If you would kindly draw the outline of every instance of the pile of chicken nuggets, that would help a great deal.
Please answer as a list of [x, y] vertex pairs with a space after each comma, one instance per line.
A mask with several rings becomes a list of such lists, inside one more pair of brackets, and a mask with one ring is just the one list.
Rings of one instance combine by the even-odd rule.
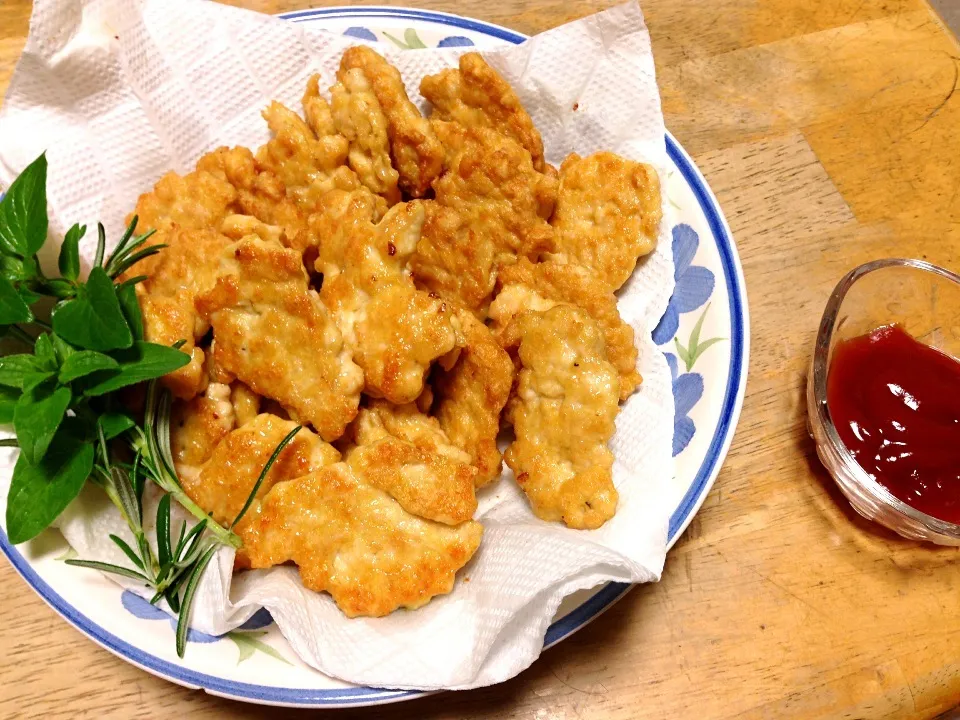
[[457, 571], [477, 552], [484, 529], [475, 519], [477, 489], [499, 479], [502, 465], [497, 439], [505, 426], [515, 435], [504, 456], [537, 517], [579, 529], [596, 529], [615, 514], [618, 498], [611, 476], [613, 456], [608, 448], [619, 406], [640, 384], [633, 330], [620, 318], [615, 294], [656, 242], [661, 215], [660, 185], [653, 168], [606, 152], [566, 158], [558, 170], [545, 162], [542, 138], [510, 85], [475, 52], [461, 56], [458, 67], [424, 78], [419, 90], [433, 108], [427, 119], [409, 99], [398, 70], [368, 46], [347, 49], [326, 100], [315, 75], [305, 88], [302, 116], [275, 101], [262, 113], [274, 136], [258, 150], [225, 146], [202, 157], [189, 175], [167, 174], [136, 203], [140, 229], [155, 228], [151, 242], [168, 246], [130, 271], [148, 278], [137, 286], [148, 341], [170, 344], [182, 341], [191, 363], [163, 379], [175, 399], [171, 442], [178, 473], [188, 495], [222, 524], [237, 515], [278, 443], [298, 424], [304, 426], [278, 458], [237, 530], [243, 541], [237, 568], [263, 568], [295, 562], [306, 588], [328, 592], [347, 616], [382, 616], [400, 607], [415, 608], [452, 589]]

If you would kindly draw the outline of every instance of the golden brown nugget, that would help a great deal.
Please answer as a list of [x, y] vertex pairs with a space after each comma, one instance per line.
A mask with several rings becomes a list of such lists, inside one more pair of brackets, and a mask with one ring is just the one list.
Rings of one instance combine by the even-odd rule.
[[320, 94], [319, 87], [320, 74], [314, 74], [309, 79], [302, 100], [302, 104], [307, 122], [314, 134], [318, 137], [322, 137], [330, 135], [336, 135], [337, 131], [331, 107]]
[[[270, 457], [286, 435], [296, 427], [296, 423], [268, 414], [261, 414], [244, 426], [227, 434], [201, 467], [179, 475], [186, 494], [221, 525], [229, 526], [239, 514]], [[275, 484], [310, 473], [340, 460], [340, 454], [307, 428], [301, 428], [274, 463], [257, 492], [255, 500], [235, 529], [246, 545], [255, 545], [260, 526], [259, 519], [261, 500]], [[237, 566], [247, 567], [246, 553], [243, 548], [237, 555]]]
[[473, 215], [468, 208], [463, 212], [425, 200], [425, 219], [421, 241], [410, 261], [410, 267], [417, 285], [440, 297], [469, 309], [480, 318], [485, 317], [495, 283], [498, 251], [496, 243], [475, 232], [472, 226]]
[[284, 184], [287, 195], [305, 213], [311, 212], [325, 193], [334, 188], [354, 189], [360, 185], [355, 173], [346, 166], [349, 144], [348, 140], [339, 134], [317, 137], [305, 120], [288, 108], [277, 102], [273, 102], [264, 110], [263, 115], [275, 136], [257, 151], [256, 158], [259, 169], [271, 172]]
[[435, 126], [448, 151], [445, 174], [434, 183], [436, 208], [430, 209], [422, 240], [410, 262], [410, 268], [419, 286], [462, 305], [483, 319], [494, 284], [497, 264], [512, 264], [519, 256], [534, 259], [554, 249], [553, 231], [546, 220], [551, 214], [557, 189], [556, 179], [535, 171], [528, 151], [513, 140], [485, 127], [466, 128], [455, 123], [434, 121]]
[[413, 401], [422, 391], [425, 378], [434, 360], [448, 353], [460, 343], [458, 325], [448, 304], [417, 289], [403, 268], [420, 240], [424, 211], [422, 202], [400, 203], [391, 208], [378, 224], [372, 222], [372, 205], [363, 195], [334, 192], [325, 197], [322, 211], [311, 218], [311, 228], [316, 237], [322, 238], [314, 268], [325, 276], [320, 297], [334, 315], [356, 362], [364, 370], [366, 394], [400, 404]]
[[[203, 156], [198, 162], [198, 169], [213, 174], [231, 185], [235, 192], [235, 199], [229, 209], [229, 213], [220, 220], [219, 231], [237, 241], [247, 234], [256, 234], [266, 239], [270, 236], [288, 246], [300, 248], [309, 246], [312, 242], [306, 237], [307, 225], [306, 216], [292, 199], [287, 197], [286, 187], [275, 174], [260, 167], [249, 149], [244, 147], [221, 147]], [[263, 225], [255, 225], [256, 220]]]
[[[467, 563], [479, 547], [483, 526], [472, 520], [453, 526], [421, 518], [406, 511], [397, 500], [370, 482], [363, 456], [355, 456], [353, 461], [334, 464], [313, 473], [275, 486], [263, 499], [257, 539], [247, 546], [253, 568], [266, 568], [292, 560], [298, 567], [304, 587], [320, 592], [328, 592], [347, 617], [386, 615], [401, 607], [417, 609], [435, 596], [451, 592], [457, 571]], [[398, 458], [393, 472], [404, 473], [408, 467]]]
[[234, 407], [230, 399], [230, 385], [218, 383], [210, 383], [203, 394], [188, 401], [175, 400], [171, 409], [170, 434], [171, 449], [176, 471], [180, 477], [196, 475], [203, 464], [209, 459], [217, 445], [236, 427], [236, 417]]
[[[476, 472], [469, 455], [451, 444], [436, 419], [421, 413], [413, 403], [398, 406], [384, 401], [373, 401], [369, 407], [361, 409], [353, 425], [354, 445], [345, 451], [346, 460], [362, 470], [364, 477], [373, 485], [387, 492], [407, 511], [423, 518], [455, 526], [471, 519], [478, 506], [474, 491]], [[397, 472], [396, 467], [404, 467], [404, 472]]]
[[196, 343], [209, 330], [209, 323], [195, 311], [195, 298], [213, 287], [217, 276], [220, 255], [230, 242], [229, 238], [213, 230], [188, 229], [172, 224], [150, 238], [146, 246], [163, 242], [167, 247], [160, 252], [137, 263], [123, 276], [147, 275], [146, 279], [135, 287], [142, 314], [145, 340], [159, 344], [172, 345], [183, 340], [181, 349], [192, 358], [187, 365], [165, 376], [161, 381], [176, 397], [188, 400], [202, 391], [207, 381], [203, 368], [205, 353]]
[[627, 160], [609, 152], [599, 152], [584, 158], [574, 155], [567, 156], [560, 168], [560, 189], [551, 223], [556, 231], [556, 258], [561, 261], [580, 265], [591, 270], [609, 291], [615, 291], [623, 285], [633, 272], [639, 258], [653, 251], [656, 245], [662, 213], [659, 177], [652, 166]]
[[540, 171], [544, 171], [543, 143], [540, 135], [512, 87], [476, 52], [460, 55], [459, 69], [446, 69], [435, 75], [423, 77], [419, 91], [433, 106], [433, 117], [442, 120], [455, 121], [466, 127], [488, 127], [516, 141], [530, 153], [534, 168]]
[[298, 252], [251, 236], [232, 245], [225, 251], [215, 288], [196, 299], [197, 310], [212, 323], [214, 334], [213, 354], [216, 365], [245, 383], [257, 394], [277, 401], [300, 420], [311, 425], [326, 441], [337, 439], [355, 416], [363, 383], [363, 373], [353, 361], [334, 320], [315, 292], [308, 288], [308, 278]]
[[348, 163], [363, 184], [372, 192], [383, 197], [390, 206], [401, 200], [398, 186], [399, 174], [392, 166], [387, 119], [363, 70], [357, 68], [338, 72], [339, 82], [330, 88], [332, 99], [332, 117], [337, 131], [349, 141]]
[[[171, 171], [160, 179], [151, 191], [140, 196], [133, 214], [138, 217], [138, 232], [145, 232], [153, 228], [161, 236], [175, 227], [187, 230], [206, 230], [218, 228], [220, 222], [229, 212], [236, 199], [236, 191], [230, 183], [216, 174], [199, 169], [183, 176]], [[153, 241], [160, 242], [160, 238]]]
[[477, 470], [476, 484], [479, 488], [500, 476], [502, 464], [496, 441], [500, 426], [500, 414], [508, 400], [514, 377], [514, 366], [506, 352], [502, 349], [487, 327], [468, 312], [461, 310], [459, 315], [466, 343], [453, 367], [449, 370], [438, 369], [434, 371], [433, 382], [435, 414], [440, 426], [452, 444], [466, 451]]
[[608, 358], [618, 370], [620, 377], [620, 401], [627, 399], [642, 382], [637, 366], [638, 353], [634, 340], [634, 331], [619, 315], [616, 297], [589, 271], [578, 266], [553, 262], [533, 263], [521, 258], [516, 264], [501, 268], [497, 281], [498, 292], [489, 309], [494, 331], [499, 334], [504, 345], [515, 346], [516, 340], [502, 335], [509, 326], [512, 319], [525, 310], [545, 311], [560, 303], [574, 304], [586, 310], [603, 330]]
[[585, 311], [572, 305], [561, 304], [544, 312], [526, 312], [517, 317], [521, 369], [515, 398], [508, 404], [508, 419], [513, 425], [517, 440], [505, 452], [505, 459], [528, 498], [534, 514], [543, 520], [564, 522], [569, 528], [596, 529], [615, 514], [618, 498], [612, 479], [613, 455], [607, 445], [614, 432], [620, 392], [618, 370], [607, 360], [601, 328]]
[[358, 70], [363, 73], [387, 119], [393, 165], [399, 173], [399, 187], [411, 197], [422, 197], [442, 170], [444, 152], [429, 123], [409, 100], [400, 73], [381, 56], [367, 46], [354, 46], [345, 51], [342, 58], [338, 78], [342, 83], [344, 74], [352, 70]]

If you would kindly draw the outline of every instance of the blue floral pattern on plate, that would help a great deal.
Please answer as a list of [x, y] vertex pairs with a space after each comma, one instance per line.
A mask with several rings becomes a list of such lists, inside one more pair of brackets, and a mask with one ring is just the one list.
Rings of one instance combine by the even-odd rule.
[[[428, 47], [421, 39], [414, 28], [408, 28], [404, 30], [402, 39], [385, 31], [380, 31], [385, 39], [402, 49], [422, 49]], [[463, 47], [469, 47], [474, 46], [474, 42], [469, 38], [463, 36], [455, 35], [441, 38], [436, 44], [436, 48]], [[372, 30], [361, 26], [352, 26], [343, 31], [343, 35], [374, 42], [380, 39]]]
[[695, 230], [687, 224], [681, 223], [674, 227], [672, 233], [672, 250], [675, 267], [675, 289], [664, 314], [653, 333], [653, 339], [658, 345], [662, 345], [674, 338], [679, 328], [679, 314], [692, 312], [705, 304], [713, 292], [715, 285], [715, 279], [712, 271], [704, 267], [691, 265], [699, 247], [699, 237]]
[[693, 372], [678, 374], [678, 359], [673, 353], [664, 353], [665, 357], [670, 368], [672, 381], [672, 390], [675, 402], [675, 414], [672, 453], [674, 457], [684, 450], [694, 436], [696, 429], [695, 425], [689, 414], [692, 409], [702, 397], [704, 389], [703, 377], [698, 373]]
[[677, 356], [671, 353], [664, 353], [671, 371], [672, 387], [675, 403], [675, 417], [672, 453], [674, 458], [687, 447], [695, 434], [696, 426], [689, 414], [702, 397], [704, 390], [703, 375], [691, 371], [696, 361], [705, 350], [723, 338], [713, 338], [700, 342], [700, 333], [709, 305], [704, 310], [692, 331], [686, 347], [677, 339], [680, 323], [680, 315], [692, 312], [705, 305], [714, 291], [715, 279], [713, 272], [707, 268], [693, 264], [700, 243], [698, 233], [689, 224], [681, 223], [672, 228], [672, 251], [675, 267], [675, 289], [663, 316], [651, 336], [657, 345], [663, 345], [673, 340], [688, 372], [680, 373], [680, 364]]

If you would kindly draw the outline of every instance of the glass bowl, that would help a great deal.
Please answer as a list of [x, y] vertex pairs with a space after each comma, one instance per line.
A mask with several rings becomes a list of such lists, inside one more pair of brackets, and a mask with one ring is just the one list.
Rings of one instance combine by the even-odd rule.
[[960, 526], [923, 513], [901, 501], [875, 480], [859, 465], [842, 441], [832, 420], [827, 402], [827, 381], [833, 349], [838, 341], [866, 334], [883, 325], [898, 324], [917, 340], [956, 358], [960, 358], [960, 276], [924, 261], [912, 259], [882, 259], [859, 266], [842, 278], [829, 298], [819, 326], [807, 388], [808, 423], [820, 460], [857, 512], [907, 538], [960, 547]]

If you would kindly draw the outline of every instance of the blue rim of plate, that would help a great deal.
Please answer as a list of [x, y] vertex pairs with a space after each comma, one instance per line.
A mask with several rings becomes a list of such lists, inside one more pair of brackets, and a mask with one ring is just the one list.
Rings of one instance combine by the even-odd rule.
[[[721, 417], [703, 462], [693, 482], [669, 521], [668, 548], [672, 546], [692, 519], [713, 483], [731, 442], [742, 404], [746, 378], [744, 366], [749, 348], [747, 307], [741, 267], [731, 234], [716, 200], [693, 161], [668, 131], [665, 140], [668, 154], [693, 192], [708, 223], [717, 245], [726, 282], [731, 322], [731, 358]], [[0, 548], [18, 573], [48, 604], [79, 630], [118, 656], [148, 671], [182, 685], [202, 689], [219, 695], [263, 703], [298, 706], [327, 706], [372, 705], [416, 698], [430, 693], [422, 691], [392, 690], [363, 687], [330, 689], [282, 688], [231, 681], [184, 668], [143, 651], [114, 635], [78, 611], [37, 574], [19, 551], [9, 543], [6, 533], [0, 527]], [[414, 9], [365, 6], [356, 8], [334, 7], [286, 13], [278, 17], [299, 22], [320, 17], [384, 17], [426, 21], [474, 31], [516, 44], [523, 42], [526, 36], [499, 26], [448, 14]], [[624, 583], [608, 583], [603, 589], [569, 614], [549, 627], [545, 636], [544, 647], [550, 647], [580, 629], [622, 598], [632, 586]]]

